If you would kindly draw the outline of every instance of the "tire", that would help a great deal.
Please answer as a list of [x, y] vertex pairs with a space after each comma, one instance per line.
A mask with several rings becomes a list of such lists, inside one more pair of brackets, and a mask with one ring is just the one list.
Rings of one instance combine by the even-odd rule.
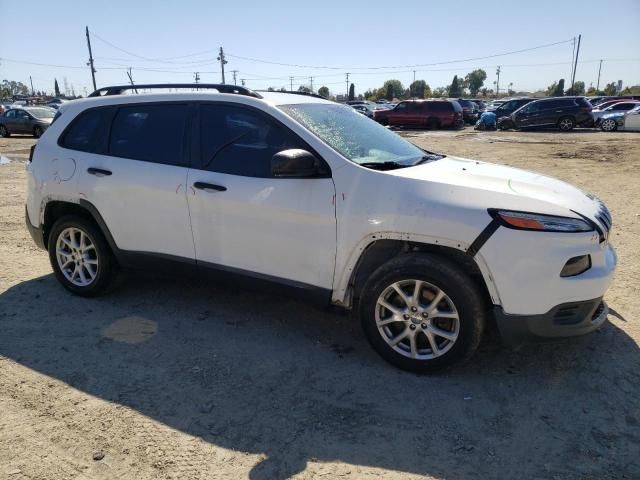
[[432, 130], [436, 130], [440, 128], [440, 123], [437, 119], [433, 118], [431, 118], [427, 120], [426, 125], [428, 129]]
[[7, 138], [11, 136], [10, 132], [8, 130], [5, 125], [0, 125], [0, 137], [5, 138]]
[[[384, 264], [375, 271], [366, 283], [359, 304], [359, 312], [364, 331], [373, 348], [384, 359], [398, 368], [416, 373], [426, 373], [447, 367], [470, 358], [479, 345], [485, 325], [485, 302], [477, 285], [454, 263], [437, 255], [425, 253], [401, 255]], [[417, 281], [421, 282], [419, 302], [413, 302], [412, 293]], [[432, 305], [439, 291], [444, 295], [437, 305]], [[394, 284], [403, 292], [408, 301], [402, 300]], [[393, 347], [391, 342], [406, 334]], [[446, 315], [458, 318], [445, 318], [440, 315]], [[388, 307], [383, 306], [380, 301], [384, 302]]]
[[39, 138], [42, 136], [43, 132], [43, 131], [42, 127], [38, 126], [35, 126], [33, 130], [33, 135], [35, 138]]
[[465, 125], [465, 123], [464, 119], [459, 119], [461, 120], [457, 120], [454, 125], [454, 128], [459, 129], [464, 129]]
[[388, 119], [384, 118], [379, 120], [379, 123], [384, 126], [388, 126], [389, 124], [389, 123]]
[[[117, 266], [112, 253], [101, 231], [90, 220], [77, 216], [64, 216], [54, 223], [49, 236], [48, 245], [49, 259], [57, 279], [67, 290], [79, 296], [90, 297], [98, 296], [104, 293], [113, 285]], [[70, 265], [63, 269], [65, 260]], [[78, 247], [85, 246], [84, 253]], [[61, 250], [65, 254], [58, 254]]]
[[601, 122], [600, 127], [601, 130], [606, 132], [610, 132], [618, 130], [617, 129], [617, 122], [613, 119], [606, 119]]
[[572, 131], [575, 126], [575, 120], [571, 117], [563, 117], [558, 120], [558, 121], [557, 125], [560, 131], [567, 132]]

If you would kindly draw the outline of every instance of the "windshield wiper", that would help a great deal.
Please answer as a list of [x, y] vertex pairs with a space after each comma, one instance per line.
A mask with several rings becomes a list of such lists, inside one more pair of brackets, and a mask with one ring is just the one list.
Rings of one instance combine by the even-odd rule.
[[418, 161], [411, 165], [412, 166], [418, 165], [433, 161], [439, 160], [446, 157], [446, 155], [442, 155], [433, 153], [428, 153], [420, 158]]
[[361, 166], [373, 169], [380, 170], [390, 170], [408, 167], [412, 165], [401, 164], [393, 161], [385, 161], [383, 162], [365, 162], [358, 164]]

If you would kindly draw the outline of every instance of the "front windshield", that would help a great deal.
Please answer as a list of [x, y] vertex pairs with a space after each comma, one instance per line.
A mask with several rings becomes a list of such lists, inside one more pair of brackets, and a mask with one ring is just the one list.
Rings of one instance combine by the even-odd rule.
[[27, 108], [29, 109], [24, 109], [34, 116], [41, 119], [53, 118], [55, 114], [55, 110], [48, 108]]
[[314, 103], [282, 105], [279, 108], [302, 124], [334, 149], [348, 159], [358, 164], [383, 163], [391, 162], [407, 166], [413, 165], [425, 157], [425, 152], [381, 125], [356, 112], [352, 108], [336, 104]]

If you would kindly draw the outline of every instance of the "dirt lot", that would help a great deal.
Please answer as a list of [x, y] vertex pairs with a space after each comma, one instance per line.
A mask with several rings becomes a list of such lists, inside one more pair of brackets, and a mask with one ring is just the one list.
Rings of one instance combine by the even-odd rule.
[[612, 240], [619, 252], [619, 271], [606, 298], [612, 309], [609, 323], [591, 336], [513, 351], [503, 347], [495, 337], [486, 340], [472, 363], [440, 375], [419, 377], [388, 367], [367, 345], [355, 319], [294, 300], [219, 284], [133, 277], [111, 296], [91, 300], [72, 297], [53, 279], [45, 252], [36, 249], [24, 226], [25, 172], [23, 162], [32, 139], [0, 139], [0, 153], [15, 160], [0, 167], [0, 479], [178, 479], [249, 478], [253, 479], [316, 478], [388, 479], [409, 478], [468, 479], [484, 478], [593, 479], [640, 478], [640, 259], [640, 136], [635, 134], [587, 132], [557, 133], [476, 133], [468, 129], [460, 132], [406, 132], [412, 141], [433, 150], [523, 167], [560, 177], [600, 196], [611, 207], [615, 225]]

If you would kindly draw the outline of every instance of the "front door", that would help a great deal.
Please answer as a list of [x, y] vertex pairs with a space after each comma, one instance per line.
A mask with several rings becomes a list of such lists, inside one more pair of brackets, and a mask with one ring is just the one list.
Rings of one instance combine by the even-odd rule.
[[392, 109], [388, 115], [389, 121], [389, 126], [403, 126], [408, 125], [409, 111], [409, 102], [400, 102], [396, 107]]
[[323, 178], [274, 178], [271, 173], [271, 158], [275, 153], [290, 148], [310, 149], [298, 136], [263, 112], [252, 108], [222, 103], [202, 103], [200, 107], [200, 140], [197, 149], [199, 166], [189, 171], [188, 179], [189, 191], [188, 198], [197, 259], [198, 263], [278, 280], [298, 286], [312, 286], [332, 289], [336, 244], [335, 187], [329, 173]]

